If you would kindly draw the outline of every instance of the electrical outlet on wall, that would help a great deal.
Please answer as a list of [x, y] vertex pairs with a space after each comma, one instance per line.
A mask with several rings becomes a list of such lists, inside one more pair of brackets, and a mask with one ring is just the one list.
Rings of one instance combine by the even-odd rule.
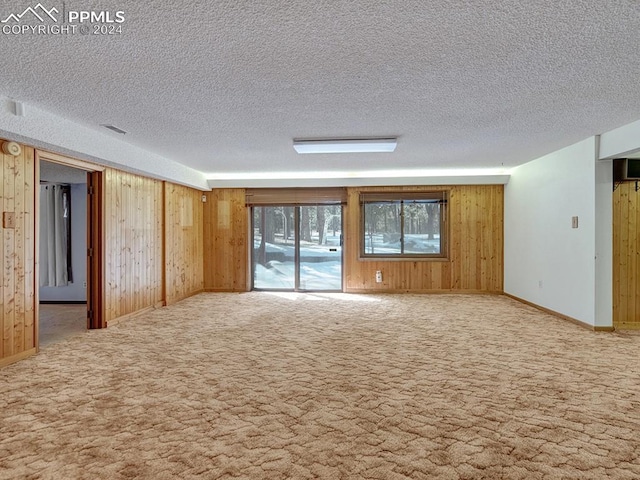
[[85, 280], [83, 283], [83, 288], [87, 288], [87, 283]]
[[376, 283], [382, 283], [382, 273], [379, 269], [377, 272], [376, 270]]

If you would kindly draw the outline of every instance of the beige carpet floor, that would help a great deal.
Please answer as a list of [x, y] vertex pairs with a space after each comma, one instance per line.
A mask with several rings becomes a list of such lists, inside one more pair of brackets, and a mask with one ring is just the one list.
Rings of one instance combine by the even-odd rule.
[[84, 333], [87, 329], [87, 304], [39, 304], [39, 339], [41, 348], [64, 340], [79, 333]]
[[244, 294], [203, 294], [100, 331], [89, 331], [43, 349], [38, 356], [0, 370], [0, 479], [192, 479], [308, 479], [639, 479], [640, 471], [640, 336], [629, 333], [595, 333], [500, 296], [442, 295]]

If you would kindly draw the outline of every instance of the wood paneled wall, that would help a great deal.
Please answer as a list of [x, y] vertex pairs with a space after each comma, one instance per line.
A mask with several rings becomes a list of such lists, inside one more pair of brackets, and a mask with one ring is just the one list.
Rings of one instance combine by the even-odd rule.
[[[462, 291], [477, 292], [503, 292], [503, 185], [475, 186], [432, 187], [373, 187], [348, 189], [348, 203], [345, 213], [345, 292], [367, 292], [376, 291], [399, 292]], [[421, 191], [449, 190], [448, 219], [449, 259], [440, 261], [397, 261], [359, 260], [360, 213], [359, 196], [362, 191]], [[375, 272], [382, 271], [383, 283], [375, 283]]]
[[109, 168], [104, 173], [105, 208], [104, 219], [105, 240], [104, 245], [105, 253], [104, 276], [105, 280], [104, 305], [106, 322], [161, 304], [163, 300], [163, 232], [163, 182]]
[[204, 290], [203, 245], [203, 204], [201, 200], [202, 192], [187, 187], [165, 182], [165, 269], [165, 300], [168, 305]]
[[[22, 153], [18, 156], [5, 155], [0, 150], [0, 228], [0, 253], [3, 258], [0, 288], [0, 366], [18, 360], [34, 353], [36, 348], [35, 305], [36, 293], [35, 264], [35, 188], [37, 179], [33, 148], [22, 146]], [[13, 214], [15, 219], [15, 228], [5, 228], [3, 221], [4, 211]]]
[[249, 239], [248, 210], [245, 205], [245, 189], [218, 189], [207, 193], [207, 201], [204, 207], [204, 265], [205, 289], [211, 291], [245, 291], [249, 289], [247, 273], [248, 269], [248, 251]]
[[[104, 318], [107, 323], [163, 304], [165, 300], [171, 303], [203, 290], [204, 285], [203, 272], [203, 205], [201, 201], [202, 192], [188, 188], [108, 168], [103, 173], [104, 204], [103, 221], [104, 233]], [[14, 157], [0, 153], [0, 212], [12, 213], [15, 218], [15, 228], [6, 228], [0, 223], [0, 252], [3, 258], [0, 288], [0, 366], [20, 359], [36, 352], [37, 341], [36, 232], [36, 204], [38, 175], [34, 149], [24, 145], [21, 155]]]
[[[344, 220], [346, 241], [344, 263], [345, 291], [352, 292], [421, 292], [444, 291], [503, 292], [503, 208], [504, 190], [502, 185], [485, 186], [349, 188]], [[421, 191], [446, 190], [450, 192], [448, 207], [449, 223], [449, 256], [448, 260], [423, 261], [376, 261], [359, 259], [359, 232], [360, 228], [359, 193], [365, 191]], [[207, 194], [204, 224], [205, 290], [245, 291], [249, 289], [248, 272], [250, 234], [248, 226], [248, 211], [245, 205], [245, 191], [241, 189], [221, 189]], [[383, 284], [375, 283], [375, 270], [383, 271]]]
[[635, 183], [627, 182], [618, 185], [613, 194], [613, 324], [615, 329], [640, 329], [640, 191], [635, 192]]

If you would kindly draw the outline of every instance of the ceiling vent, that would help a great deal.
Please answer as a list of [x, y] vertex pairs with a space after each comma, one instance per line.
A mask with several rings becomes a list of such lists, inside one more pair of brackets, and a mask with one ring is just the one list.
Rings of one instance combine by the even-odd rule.
[[110, 130], [119, 134], [126, 134], [127, 132], [115, 126], [106, 124], [102, 124], [100, 125]]

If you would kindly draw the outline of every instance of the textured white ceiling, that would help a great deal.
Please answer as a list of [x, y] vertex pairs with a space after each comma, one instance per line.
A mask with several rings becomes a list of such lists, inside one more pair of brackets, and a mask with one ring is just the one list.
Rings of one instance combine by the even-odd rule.
[[[107, 122], [128, 131], [124, 141], [209, 174], [276, 172], [343, 171], [515, 166], [595, 134], [602, 133], [640, 118], [640, 4], [637, 0], [493, 1], [417, 0], [378, 1], [374, 0], [202, 1], [160, 0], [151, 2], [66, 0], [65, 9], [125, 10], [126, 18], [121, 36], [1, 36], [0, 56], [11, 68], [0, 68], [0, 94], [97, 129]], [[375, 136], [400, 136], [394, 154], [297, 155], [292, 147], [292, 138]], [[30, 5], [28, 1], [4, 0], [0, 9], [1, 17]], [[45, 4], [63, 9], [56, 0]]]

